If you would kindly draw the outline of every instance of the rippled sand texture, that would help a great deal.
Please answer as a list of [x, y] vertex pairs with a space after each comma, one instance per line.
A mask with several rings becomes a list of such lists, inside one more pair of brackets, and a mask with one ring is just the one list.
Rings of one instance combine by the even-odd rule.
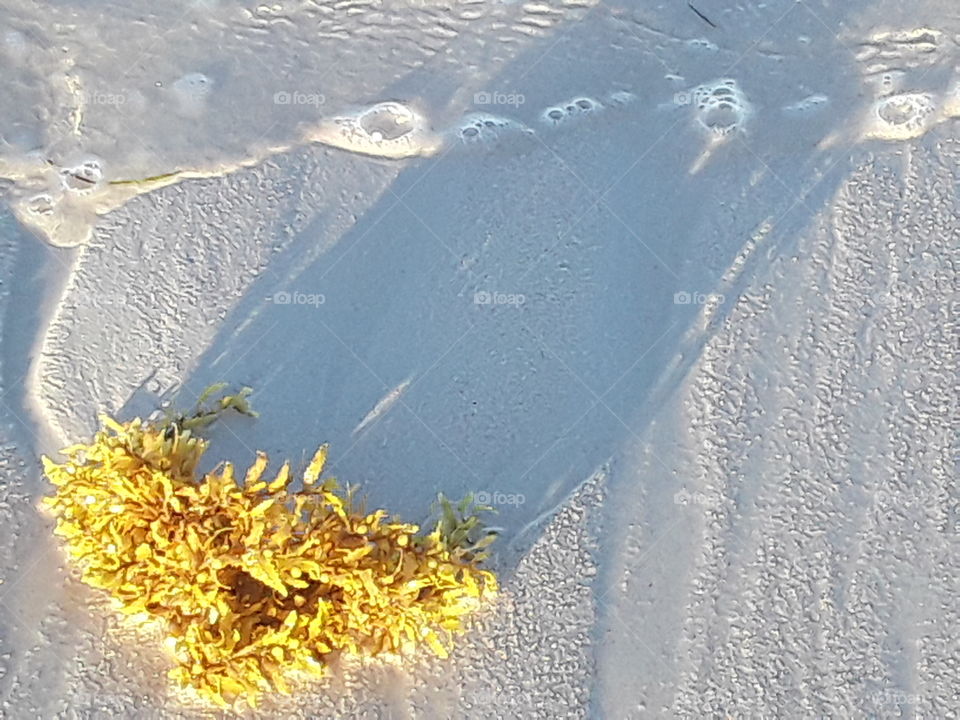
[[[613, 684], [634, 656], [644, 673], [634, 692], [608, 707], [614, 717], [642, 704], [656, 714], [758, 716], [796, 707], [797, 715], [892, 716], [905, 704], [919, 716], [948, 716], [956, 707], [957, 684], [950, 647], [959, 618], [955, 601], [960, 567], [955, 547], [956, 360], [957, 317], [950, 309], [956, 300], [956, 165], [960, 150], [953, 140], [911, 151], [906, 168], [891, 160], [865, 162], [839, 190], [832, 211], [794, 244], [778, 246], [777, 257], [754, 278], [706, 348], [679, 395], [638, 455], [631, 472], [654, 474], [669, 485], [644, 499], [657, 508], [652, 526], [630, 519], [611, 611], [622, 618], [648, 617], [650, 622], [632, 622], [633, 637], [618, 638], [606, 648], [604, 676]], [[674, 448], [663, 440], [680, 437]]]
[[203, 717], [169, 696], [157, 643], [121, 627], [91, 592], [66, 577], [31, 503], [43, 488], [29, 458], [52, 449], [47, 432], [68, 440], [91, 433], [98, 410], [145, 412], [220, 379], [254, 386], [258, 420], [236, 419], [214, 431], [217, 454], [244, 464], [258, 447], [294, 459], [326, 439], [336, 476], [362, 484], [372, 503], [417, 518], [437, 494], [484, 493], [498, 508], [505, 593], [449, 661], [345, 668], [292, 698], [272, 700], [259, 717], [536, 718], [951, 716], [960, 692], [953, 641], [960, 633], [956, 604], [957, 236], [960, 28], [945, 2], [849, 4], [786, 0], [733, 7], [611, 3], [308, 3], [241, 8], [212, 0], [181, 7], [125, 6], [103, 21], [100, 3], [11, 7], [1, 39], [12, 99], [0, 107], [0, 192], [23, 227], [0, 237], [0, 286], [33, 270], [9, 260], [41, 241], [52, 247], [39, 263], [69, 270], [38, 299], [36, 338], [3, 331], [4, 352], [30, 371], [26, 381], [3, 365], [3, 391], [25, 395], [0, 418], [1, 519], [15, 541], [0, 553], [0, 711], [12, 717]]

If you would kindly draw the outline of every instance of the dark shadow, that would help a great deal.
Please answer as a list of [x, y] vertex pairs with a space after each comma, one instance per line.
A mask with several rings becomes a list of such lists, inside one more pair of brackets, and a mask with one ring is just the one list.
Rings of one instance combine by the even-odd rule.
[[[336, 246], [289, 282], [283, 272], [263, 274], [231, 314], [176, 401], [187, 406], [204, 386], [219, 380], [254, 386], [258, 421], [232, 420], [213, 430], [212, 460], [252, 461], [254, 449], [268, 450], [277, 468], [285, 458], [303, 466], [320, 442], [331, 442], [331, 471], [344, 482], [361, 485], [372, 505], [421, 519], [439, 490], [454, 498], [473, 492], [497, 504], [507, 569], [536, 536], [533, 530], [567, 495], [643, 429], [654, 407], [671, 393], [735, 298], [739, 283], [725, 274], [762, 225], [770, 222], [762, 254], [783, 252], [814, 217], [850, 166], [849, 147], [816, 150], [816, 142], [843, 118], [785, 119], [779, 108], [798, 92], [779, 83], [790, 71], [789, 64], [722, 50], [753, 110], [743, 133], [733, 132], [717, 145], [698, 171], [691, 173], [711, 139], [696, 123], [692, 108], [673, 107], [661, 60], [643, 51], [598, 42], [618, 26], [602, 7], [564, 33], [546, 60], [539, 46], [504, 70], [497, 87], [527, 92], [530, 100], [514, 114], [538, 134], [502, 132], [497, 141], [458, 145], [434, 158], [411, 162], [391, 188]], [[539, 92], [559, 100], [584, 93], [564, 84], [563, 67], [588, 51], [603, 110], [552, 128], [541, 123], [533, 100]], [[829, 52], [844, 56], [845, 70], [824, 81], [833, 97], [855, 97], [852, 58], [830, 38]], [[713, 325], [702, 327], [701, 306], [682, 295], [727, 294]], [[799, 15], [769, 34], [826, 34], [820, 20]], [[377, 421], [354, 434], [365, 415], [397, 387], [406, 388]], [[288, 267], [311, 241], [308, 227], [275, 262], [275, 268]], [[618, 108], [606, 95], [629, 86], [637, 100]]]

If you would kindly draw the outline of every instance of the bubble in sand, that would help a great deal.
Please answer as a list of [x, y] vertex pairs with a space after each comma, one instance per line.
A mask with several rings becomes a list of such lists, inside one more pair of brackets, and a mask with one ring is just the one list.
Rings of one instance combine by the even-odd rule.
[[694, 108], [698, 124], [704, 129], [715, 135], [724, 136], [738, 130], [742, 130], [751, 112], [751, 106], [735, 79], [725, 78], [697, 86], [687, 93], [678, 93], [676, 97], [684, 97]]
[[557, 125], [595, 113], [603, 109], [603, 104], [593, 98], [585, 96], [581, 96], [570, 99], [564, 103], [549, 107], [541, 112], [541, 120], [548, 125]]
[[875, 103], [871, 109], [866, 136], [870, 138], [890, 140], [903, 140], [918, 137], [928, 130], [936, 109], [931, 96], [925, 93], [912, 92], [893, 95], [882, 99]]
[[393, 103], [386, 103], [371, 109], [359, 116], [359, 124], [375, 142], [386, 140], [396, 140], [409, 133], [415, 129], [415, 114], [404, 106]]
[[356, 112], [323, 120], [307, 132], [306, 139], [359, 153], [393, 159], [432, 154], [440, 147], [439, 138], [430, 130], [425, 118], [410, 107], [400, 102], [386, 101]]
[[505, 133], [515, 133], [532, 134], [533, 131], [520, 122], [506, 117], [485, 113], [470, 113], [456, 126], [455, 131], [461, 142], [468, 144], [485, 143], [493, 142], [501, 138]]

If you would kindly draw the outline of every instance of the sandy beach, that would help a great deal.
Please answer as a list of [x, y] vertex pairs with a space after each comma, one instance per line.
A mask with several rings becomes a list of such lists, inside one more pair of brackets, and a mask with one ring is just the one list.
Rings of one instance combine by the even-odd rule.
[[239, 716], [254, 718], [960, 718], [960, 490], [958, 485], [960, 250], [960, 13], [944, 0], [913, 4], [779, 0], [764, 3], [430, 0], [242, 5], [206, 0], [167, 5], [1, 1], [0, 45], [5, 96], [0, 118], [0, 718], [227, 718], [190, 703], [170, 687], [160, 638], [128, 626], [71, 572], [37, 503], [50, 490], [38, 458], [93, 434], [101, 411], [124, 419], [190, 403], [212, 382], [251, 386], [258, 418], [231, 417], [211, 428], [211, 458], [248, 466], [258, 450], [304, 465], [320, 442], [330, 443], [330, 472], [362, 488], [370, 505], [419, 520], [436, 497], [472, 495], [497, 509], [493, 559], [503, 593], [476, 617], [450, 657], [349, 663]]

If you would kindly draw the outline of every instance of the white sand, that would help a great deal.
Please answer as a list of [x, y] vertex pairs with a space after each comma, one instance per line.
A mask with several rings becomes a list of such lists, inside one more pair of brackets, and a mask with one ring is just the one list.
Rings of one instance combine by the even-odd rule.
[[[946, 0], [911, 3], [693, 3], [709, 23], [682, 3], [501, 2], [265, 5], [248, 9], [209, 0], [182, 5], [5, 4], [0, 44], [7, 98], [0, 110], [0, 196], [12, 214], [0, 219], [0, 718], [203, 717], [167, 694], [165, 659], [150, 637], [131, 637], [93, 592], [68, 577], [33, 501], [46, 490], [34, 458], [93, 431], [97, 412], [148, 413], [165, 399], [188, 403], [203, 386], [220, 379], [254, 386], [258, 420], [234, 419], [213, 431], [214, 455], [245, 463], [257, 447], [298, 462], [327, 440], [337, 477], [363, 486], [372, 502], [416, 519], [437, 494], [479, 493], [498, 506], [505, 593], [447, 660], [347, 668], [250, 716], [320, 718], [958, 717], [960, 710], [957, 394], [959, 23]], [[148, 184], [110, 185], [160, 175]]]

